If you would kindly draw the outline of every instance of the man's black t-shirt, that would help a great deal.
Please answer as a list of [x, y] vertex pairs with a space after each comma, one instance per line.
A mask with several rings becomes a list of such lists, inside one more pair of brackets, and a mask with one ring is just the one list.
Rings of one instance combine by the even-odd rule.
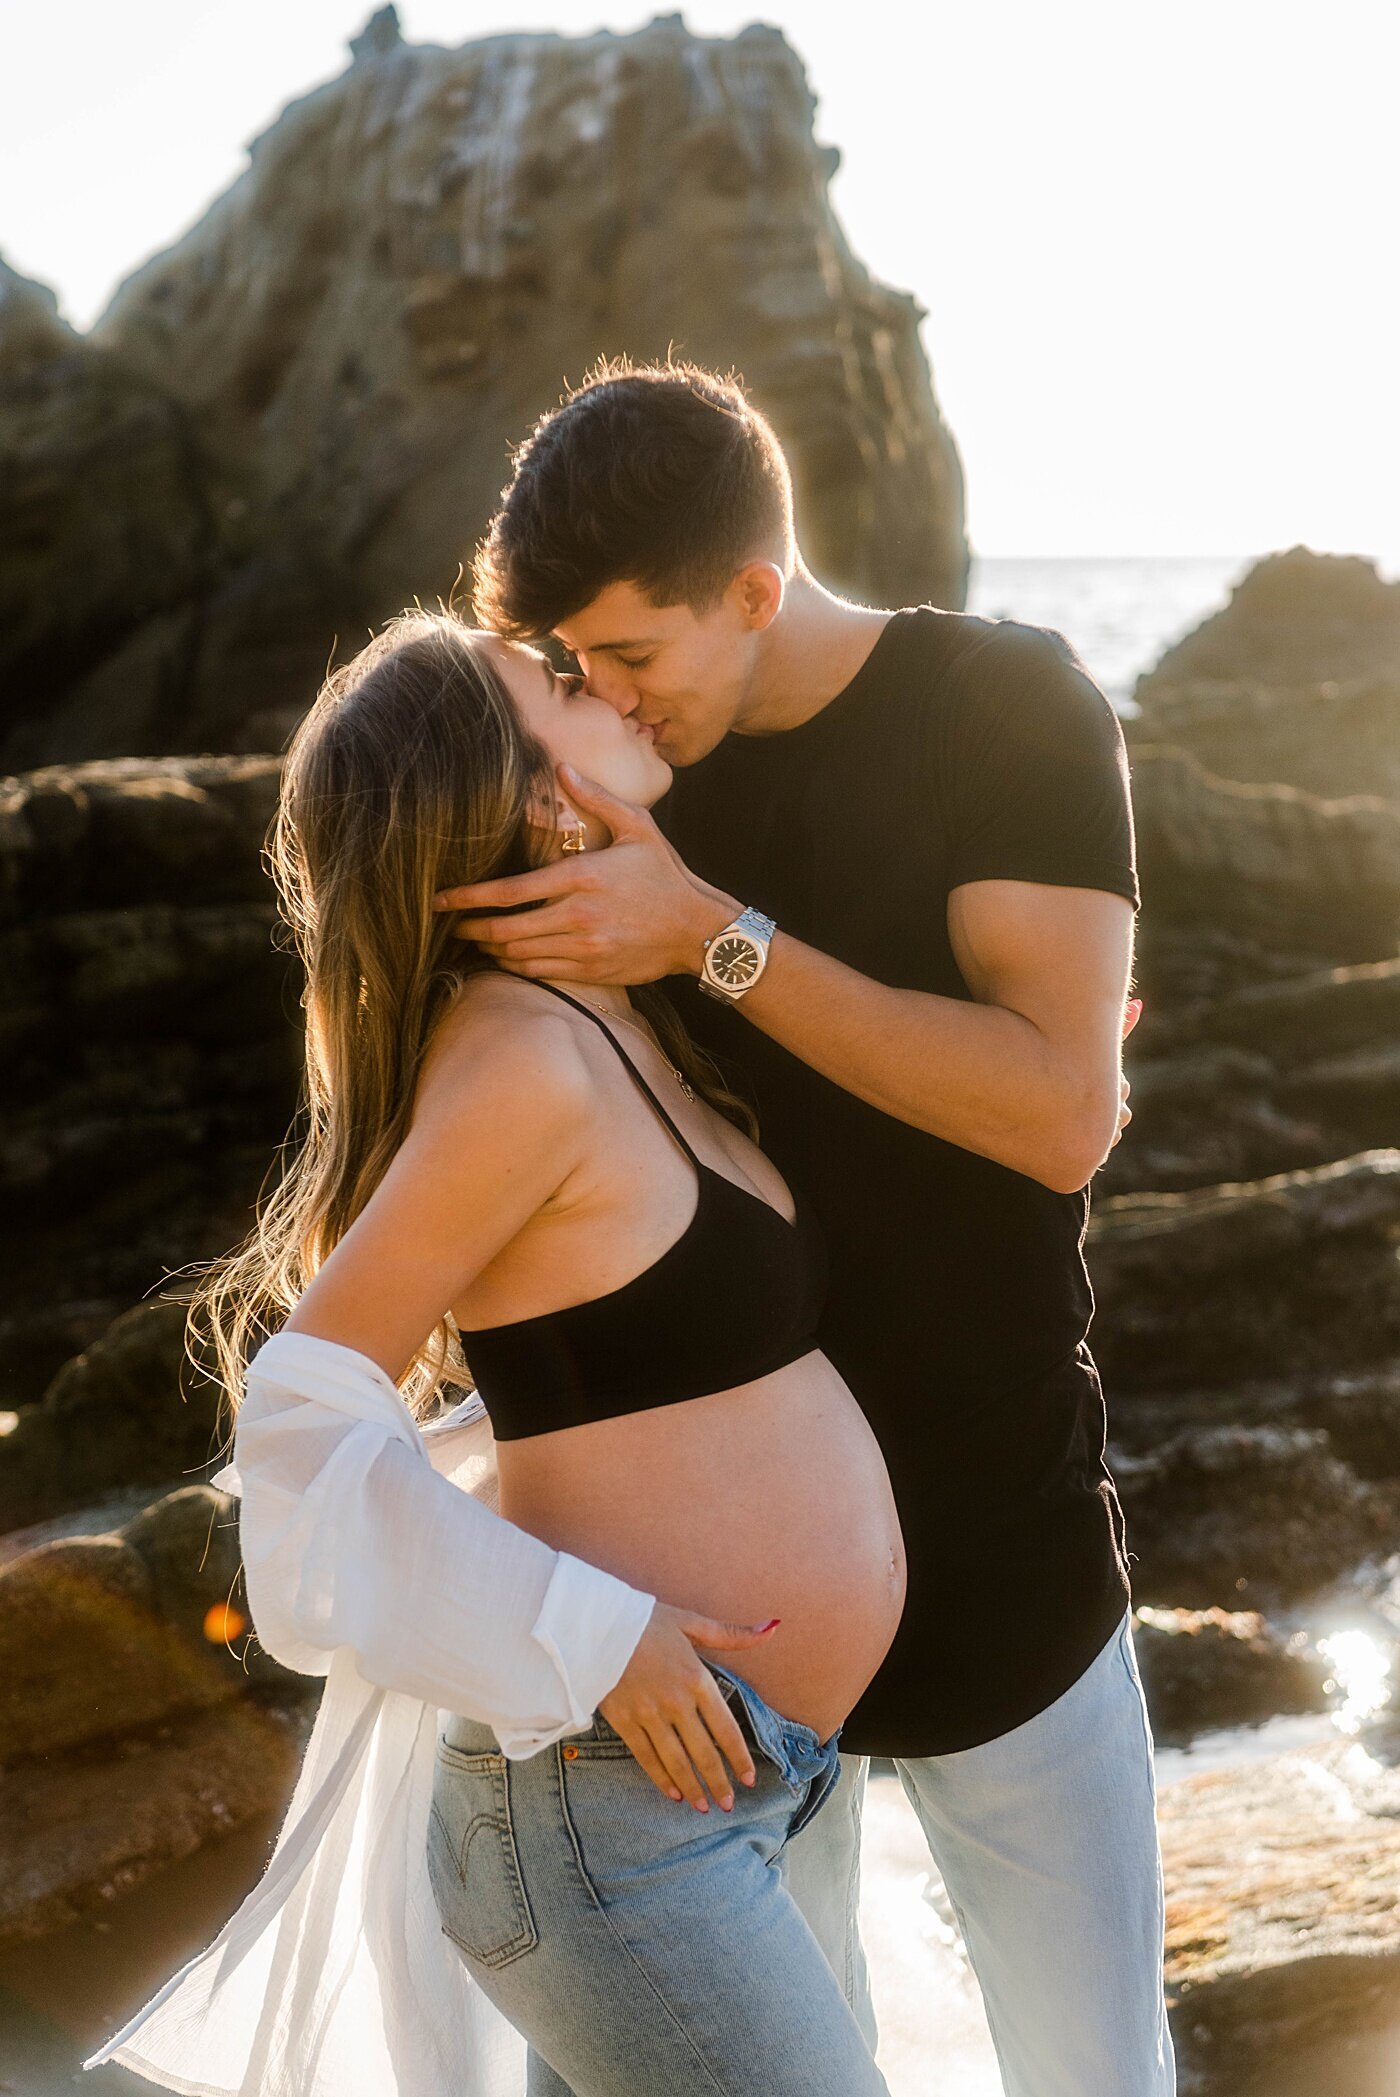
[[[766, 1151], [814, 1200], [828, 1236], [833, 1279], [820, 1342], [864, 1408], [885, 1454], [903, 1527], [909, 1570], [906, 1610], [890, 1655], [844, 1727], [842, 1749], [914, 1757], [977, 1746], [1039, 1714], [1076, 1680], [1110, 1635], [1127, 1604], [1121, 1513], [1106, 1466], [1104, 1401], [1085, 1339], [1093, 1306], [1082, 1250], [1088, 1203], [902, 1123], [821, 1077], [744, 1018], [675, 979], [668, 986], [696, 1038], [750, 1081]], [[995, 878], [1108, 889], [1138, 903], [1126, 756], [1116, 716], [1067, 643], [1046, 629], [917, 607], [893, 614], [855, 678], [816, 716], [786, 733], [729, 736], [707, 760], [678, 773], [658, 816], [689, 866], [804, 941], [887, 985], [969, 999], [947, 935], [947, 895], [958, 884]]]

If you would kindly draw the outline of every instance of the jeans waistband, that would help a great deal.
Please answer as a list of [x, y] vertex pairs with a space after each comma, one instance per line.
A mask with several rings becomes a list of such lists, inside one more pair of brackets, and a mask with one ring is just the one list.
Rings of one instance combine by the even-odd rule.
[[813, 1728], [786, 1718], [772, 1708], [745, 1679], [718, 1663], [708, 1660], [704, 1663], [715, 1674], [733, 1685], [744, 1706], [758, 1744], [777, 1767], [785, 1783], [795, 1792], [811, 1779], [833, 1769], [838, 1759], [840, 1728], [823, 1745]]

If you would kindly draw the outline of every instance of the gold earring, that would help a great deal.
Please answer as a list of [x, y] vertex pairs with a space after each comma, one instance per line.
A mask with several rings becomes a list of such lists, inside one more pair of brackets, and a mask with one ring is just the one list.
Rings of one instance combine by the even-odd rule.
[[584, 852], [587, 848], [586, 839], [586, 831], [584, 822], [581, 818], [576, 824], [566, 824], [561, 826], [562, 840], [561, 849], [564, 854], [575, 854]]

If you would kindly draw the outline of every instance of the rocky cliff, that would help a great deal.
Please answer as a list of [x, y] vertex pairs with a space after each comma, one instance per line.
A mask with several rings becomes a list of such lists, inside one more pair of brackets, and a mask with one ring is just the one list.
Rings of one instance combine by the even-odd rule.
[[[390, 8], [359, 38], [345, 74], [291, 105], [252, 146], [249, 169], [179, 244], [128, 279], [86, 342], [44, 315], [37, 286], [0, 297], [0, 471], [17, 462], [24, 499], [22, 560], [11, 560], [24, 607], [0, 738], [4, 768], [116, 755], [277, 748], [332, 653], [411, 600], [450, 592], [508, 473], [507, 448], [600, 353], [663, 357], [669, 349], [742, 372], [792, 453], [806, 550], [822, 578], [872, 601], [962, 603], [967, 564], [959, 459], [934, 401], [914, 299], [876, 283], [849, 250], [826, 193], [837, 156], [813, 141], [813, 100], [799, 59], [777, 30], [756, 26], [729, 40], [692, 36], [674, 15], [627, 36], [508, 35], [447, 49], [403, 44]], [[88, 533], [111, 547], [94, 578], [77, 573]], [[24, 374], [3, 377], [21, 342], [31, 345]]]

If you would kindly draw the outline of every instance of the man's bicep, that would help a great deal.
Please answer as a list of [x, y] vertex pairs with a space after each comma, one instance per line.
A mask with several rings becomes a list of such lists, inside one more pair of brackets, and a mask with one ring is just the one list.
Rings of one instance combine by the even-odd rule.
[[1057, 1035], [1091, 1026], [1116, 1045], [1132, 970], [1134, 910], [1127, 897], [1105, 890], [1013, 880], [984, 880], [961, 884], [948, 895], [948, 930], [956, 961], [974, 999], [1016, 1011], [1045, 1031]]

